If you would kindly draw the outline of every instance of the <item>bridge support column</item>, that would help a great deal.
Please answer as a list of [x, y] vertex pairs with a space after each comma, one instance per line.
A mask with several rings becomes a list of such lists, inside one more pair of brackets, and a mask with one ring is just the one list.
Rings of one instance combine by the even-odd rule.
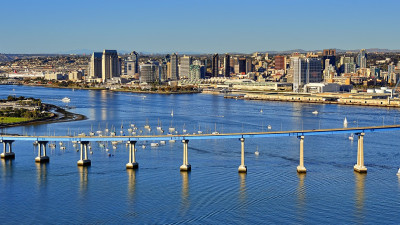
[[[13, 159], [15, 158], [15, 154], [16, 153], [12, 152], [12, 143], [15, 141], [11, 140], [3, 140], [3, 153], [0, 154], [0, 157], [6, 159]], [[7, 149], [7, 144], [8, 146], [8, 152]]]
[[89, 141], [81, 141], [80, 144], [81, 145], [80, 152], [80, 159], [77, 163], [78, 166], [90, 166], [91, 164], [91, 160], [88, 159], [88, 154], [87, 152]]
[[365, 133], [362, 133], [358, 134], [358, 144], [357, 159], [357, 163], [358, 164], [354, 165], [354, 171], [361, 173], [365, 173], [367, 172], [367, 168], [364, 165], [364, 154], [363, 141]]
[[238, 139], [241, 141], [241, 164], [238, 169], [238, 172], [241, 173], [247, 173], [247, 166], [245, 166], [244, 148], [244, 143], [245, 139], [243, 138]]
[[134, 169], [138, 168], [138, 164], [135, 159], [135, 155], [136, 147], [135, 148], [136, 141], [128, 141], [129, 147], [129, 159], [127, 164], [126, 165], [126, 169]]
[[183, 146], [183, 163], [180, 167], [180, 171], [189, 171], [191, 170], [191, 166], [188, 162], [188, 144], [189, 140], [182, 140]]
[[35, 162], [38, 163], [45, 163], [49, 162], [49, 157], [47, 155], [46, 150], [46, 146], [48, 142], [49, 141], [38, 141], [38, 157], [35, 158]]
[[300, 139], [300, 155], [299, 166], [297, 166], [297, 172], [300, 173], [306, 173], [306, 168], [304, 166], [304, 136], [297, 137]]

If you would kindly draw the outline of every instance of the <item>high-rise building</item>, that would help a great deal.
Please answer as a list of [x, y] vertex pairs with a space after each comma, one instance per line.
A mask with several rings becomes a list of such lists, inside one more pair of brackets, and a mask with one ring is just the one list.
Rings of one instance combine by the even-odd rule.
[[205, 69], [204, 65], [191, 65], [190, 68], [189, 78], [193, 80], [196, 79], [201, 79], [205, 77]]
[[290, 66], [293, 72], [293, 91], [296, 92], [300, 92], [301, 88], [306, 84], [312, 82], [320, 82], [322, 81], [321, 70], [321, 63], [320, 59], [316, 58], [291, 57], [291, 59]]
[[253, 67], [252, 60], [251, 58], [247, 58], [246, 61], [246, 74], [250, 72], [253, 72]]
[[246, 74], [246, 58], [239, 58], [237, 61], [237, 65], [235, 65], [235, 73], [244, 74]]
[[171, 56], [171, 75], [170, 79], [173, 80], [179, 80], [179, 76], [178, 63], [178, 55], [175, 53], [174, 52]]
[[129, 59], [134, 62], [134, 65], [133, 72], [136, 73], [134, 74], [139, 73], [139, 54], [135, 51], [134, 51], [130, 53]]
[[120, 61], [116, 50], [105, 50], [103, 51], [102, 60], [102, 78], [103, 82], [104, 82], [115, 77], [119, 77], [120, 73]]
[[142, 65], [140, 65], [140, 82], [143, 83], [153, 83], [159, 81], [160, 75], [160, 67], [158, 62], [152, 61], [150, 61]]
[[286, 58], [287, 57], [278, 55], [274, 57], [275, 61], [275, 69], [278, 70], [284, 70], [284, 73], [286, 73]]
[[357, 56], [357, 66], [361, 68], [365, 68], [367, 67], [366, 63], [367, 65], [367, 54], [365, 49], [361, 49], [363, 50], [360, 50], [360, 52]]
[[322, 68], [325, 68], [325, 65], [326, 59], [329, 59], [329, 63], [334, 66], [336, 66], [336, 50], [334, 49], [325, 49], [323, 50], [322, 59]]
[[182, 57], [181, 58], [180, 62], [179, 73], [180, 79], [184, 78], [188, 78], [189, 76], [190, 65], [192, 64], [192, 57], [190, 56], [186, 56], [186, 55]]
[[390, 83], [395, 82], [396, 78], [395, 80], [395, 65], [392, 63], [388, 65], [388, 80]]
[[352, 63], [346, 63], [343, 65], [344, 71], [344, 73], [355, 73], [356, 71], [356, 65], [353, 61]]
[[219, 56], [216, 52], [212, 57], [212, 77], [218, 77], [219, 71]]
[[168, 62], [164, 62], [166, 61], [162, 62], [162, 63], [160, 67], [161, 72], [160, 73], [160, 81], [163, 82], [167, 81], [168, 79]]
[[226, 54], [224, 56], [224, 75], [225, 77], [229, 77], [231, 72], [230, 59], [230, 55]]
[[94, 52], [91, 57], [91, 59], [89, 69], [89, 77], [92, 79], [101, 78], [102, 76], [102, 52]]

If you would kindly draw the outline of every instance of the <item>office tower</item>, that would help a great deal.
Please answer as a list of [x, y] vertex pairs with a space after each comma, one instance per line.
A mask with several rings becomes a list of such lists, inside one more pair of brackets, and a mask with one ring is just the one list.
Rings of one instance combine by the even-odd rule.
[[360, 52], [357, 56], [357, 66], [361, 68], [366, 68], [367, 58], [367, 54], [365, 49], [361, 49], [363, 50], [360, 50]]
[[119, 63], [120, 63], [117, 52], [116, 50], [105, 50], [103, 51], [102, 60], [102, 78], [103, 82], [114, 77], [119, 77], [120, 73], [119, 74], [120, 67]]
[[216, 52], [212, 57], [212, 77], [218, 77], [219, 71], [219, 56]]
[[150, 61], [142, 65], [140, 65], [140, 82], [143, 83], [151, 83], [158, 82], [160, 78], [160, 67], [158, 62], [152, 61]]
[[179, 75], [181, 79], [184, 78], [188, 78], [189, 76], [190, 65], [192, 64], [192, 57], [190, 56], [182, 56], [180, 62]]
[[226, 54], [224, 56], [224, 75], [225, 77], [229, 77], [231, 72], [230, 59], [230, 55]]
[[308, 83], [318, 83], [322, 81], [322, 75], [321, 70], [322, 72], [321, 63], [321, 59], [317, 58], [307, 58], [307, 71]]
[[196, 79], [203, 79], [205, 76], [205, 69], [204, 65], [191, 65], [190, 68], [189, 78], [193, 80]]
[[278, 70], [284, 70], [284, 73], [286, 73], [286, 58], [287, 57], [278, 55], [274, 57], [275, 61], [275, 69]]
[[171, 56], [171, 75], [170, 79], [173, 80], [179, 80], [179, 76], [178, 63], [178, 55], [175, 53], [174, 52]]
[[370, 76], [376, 78], [380, 78], [380, 69], [375, 66], [371, 66], [370, 69]]
[[246, 74], [246, 58], [239, 58], [237, 61], [237, 65], [235, 65], [235, 72], [241, 74]]
[[353, 61], [353, 63], [346, 63], [343, 65], [344, 71], [344, 73], [355, 73], [356, 71], [356, 65]]
[[92, 79], [101, 78], [102, 76], [102, 52], [94, 52], [91, 57], [90, 65], [89, 70], [89, 77]]
[[250, 72], [253, 72], [253, 67], [252, 60], [251, 58], [247, 58], [246, 61], [246, 74]]
[[334, 66], [336, 66], [336, 50], [334, 49], [325, 49], [323, 50], [322, 61], [322, 68], [325, 68], [325, 65], [326, 59], [329, 59], [329, 63]]
[[168, 63], [164, 61], [164, 63], [163, 61], [160, 67], [161, 70], [160, 75], [160, 81], [163, 82], [167, 81], [168, 79]]
[[134, 73], [139, 73], [139, 55], [136, 51], [132, 51], [134, 52], [131, 52], [129, 57], [128, 58], [133, 62], [134, 62], [133, 74]]
[[[290, 66], [293, 72], [293, 91], [296, 92], [300, 92], [301, 88], [306, 84], [312, 82], [320, 82], [322, 81], [321, 70], [321, 63], [320, 59], [314, 58], [291, 57], [291, 61]], [[329, 61], [326, 62], [329, 64]]]

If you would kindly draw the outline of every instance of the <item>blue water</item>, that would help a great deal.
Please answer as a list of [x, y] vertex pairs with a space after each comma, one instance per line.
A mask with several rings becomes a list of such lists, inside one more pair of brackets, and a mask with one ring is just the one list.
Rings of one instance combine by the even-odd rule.
[[[71, 143], [65, 143], [67, 150], [54, 149], [48, 151], [51, 163], [39, 165], [34, 162], [38, 150], [29, 142], [14, 142], [13, 147], [16, 156], [15, 160], [1, 160], [0, 175], [0, 197], [1, 207], [0, 220], [2, 224], [40, 223], [107, 224], [136, 223], [163, 224], [167, 223], [182, 224], [190, 223], [201, 224], [241, 223], [250, 224], [270, 223], [291, 224], [319, 223], [362, 224], [400, 224], [400, 179], [396, 174], [400, 164], [399, 132], [367, 133], [364, 140], [365, 160], [368, 174], [353, 173], [353, 166], [356, 162], [357, 141], [351, 142], [346, 135], [307, 136], [304, 143], [306, 175], [298, 175], [296, 171], [299, 155], [299, 140], [295, 137], [245, 139], [245, 154], [248, 171], [246, 175], [236, 172], [240, 162], [240, 140], [203, 140], [189, 142], [189, 163], [193, 166], [190, 173], [181, 173], [178, 168], [182, 163], [182, 143], [168, 143], [164, 146], [152, 148], [149, 142], [137, 144], [136, 159], [140, 168], [135, 171], [124, 169], [128, 159], [128, 152], [124, 143], [119, 144], [115, 151], [108, 143], [112, 157], [96, 142], [92, 143], [93, 155], [89, 155], [93, 166], [79, 169], [76, 164], [80, 156]], [[341, 127], [346, 116], [350, 127], [400, 123], [399, 110], [383, 108], [234, 100], [215, 95], [195, 94], [191, 95], [171, 95], [139, 94], [16, 86], [0, 86], [0, 97], [4, 98], [11, 94], [41, 98], [44, 102], [64, 106], [60, 99], [67, 96], [71, 99], [70, 106], [77, 107], [69, 111], [86, 115], [88, 120], [10, 128], [1, 130], [7, 133], [46, 135], [63, 135], [115, 128], [118, 134], [122, 124], [125, 132], [132, 122], [142, 129], [147, 122], [153, 128], [150, 134], [158, 134], [155, 128], [160, 122], [166, 132], [172, 124], [180, 133], [184, 127], [191, 133], [201, 130], [206, 134], [216, 130], [221, 133], [234, 132], [266, 131], [269, 124], [273, 130], [293, 130]], [[258, 148], [260, 156], [253, 154]], [[311, 114], [315, 110], [319, 111], [318, 115]]]

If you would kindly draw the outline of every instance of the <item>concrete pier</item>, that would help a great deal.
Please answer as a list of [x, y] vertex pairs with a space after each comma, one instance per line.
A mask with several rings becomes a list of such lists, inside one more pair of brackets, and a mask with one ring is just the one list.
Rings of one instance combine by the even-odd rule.
[[241, 141], [241, 164], [238, 169], [238, 172], [241, 173], [247, 173], [247, 166], [245, 166], [244, 150], [244, 143], [245, 139], [243, 138], [238, 139]]
[[[12, 152], [12, 143], [15, 141], [11, 140], [5, 140], [1, 141], [3, 142], [3, 153], [0, 154], [0, 157], [4, 159], [13, 159], [15, 158], [15, 154], [16, 153]], [[8, 152], [7, 149], [7, 144], [8, 146]]]
[[78, 166], [90, 166], [91, 164], [91, 160], [88, 159], [88, 154], [87, 152], [89, 141], [81, 141], [80, 144], [81, 144], [80, 155], [80, 159], [77, 163]]
[[38, 163], [45, 163], [49, 162], [49, 157], [47, 155], [46, 150], [46, 146], [48, 142], [49, 141], [38, 141], [38, 157], [35, 158], [35, 162]]
[[365, 133], [359, 133], [358, 136], [358, 144], [357, 159], [357, 163], [358, 164], [354, 165], [354, 171], [361, 173], [365, 173], [367, 172], [367, 168], [364, 165], [364, 154], [363, 141]]
[[299, 166], [297, 166], [297, 172], [300, 173], [306, 173], [306, 168], [304, 166], [304, 136], [297, 137], [300, 139], [300, 153]]
[[182, 140], [183, 146], [183, 163], [180, 167], [180, 171], [189, 171], [191, 170], [191, 166], [188, 162], [188, 144], [189, 140]]
[[138, 164], [135, 159], [135, 155], [136, 147], [135, 148], [136, 141], [128, 141], [129, 147], [129, 159], [127, 164], [126, 165], [126, 169], [134, 169], [138, 168]]

